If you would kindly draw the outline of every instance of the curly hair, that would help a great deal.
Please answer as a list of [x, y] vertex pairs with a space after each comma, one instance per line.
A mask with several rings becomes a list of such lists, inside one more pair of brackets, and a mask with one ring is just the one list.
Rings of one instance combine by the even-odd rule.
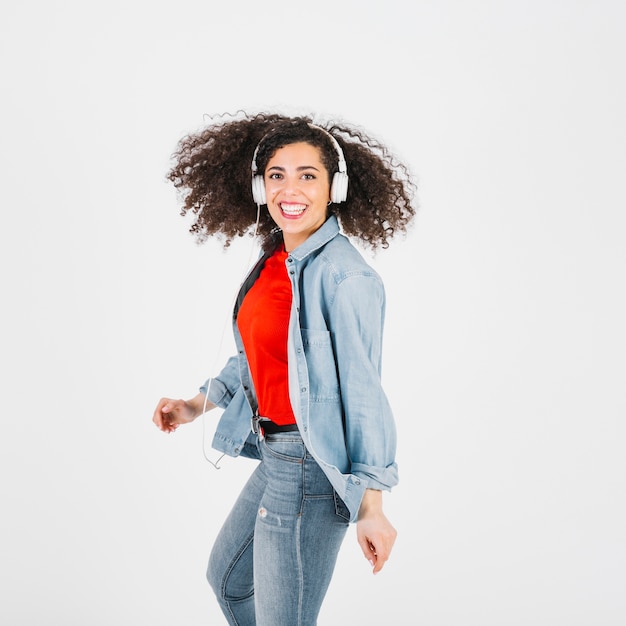
[[334, 137], [344, 153], [349, 180], [346, 202], [329, 205], [329, 211], [336, 215], [345, 234], [359, 240], [374, 250], [388, 247], [390, 239], [400, 233], [405, 233], [415, 214], [413, 203], [415, 187], [407, 167], [398, 161], [383, 144], [368, 136], [360, 129], [341, 123], [313, 126], [312, 118], [307, 116], [290, 117], [273, 113], [260, 113], [253, 115], [243, 113], [238, 117], [223, 117], [213, 121], [208, 127], [183, 137], [172, 157], [174, 162], [167, 176], [182, 196], [181, 215], [193, 214], [194, 218], [190, 231], [200, 244], [210, 236], [217, 235], [227, 248], [235, 237], [257, 233], [266, 249], [272, 246], [277, 237], [277, 229], [268, 211], [258, 211], [251, 190], [252, 162], [255, 156], [258, 175], [263, 175], [268, 162], [279, 148], [293, 143], [304, 142], [319, 148], [330, 180], [338, 169], [338, 154], [332, 142], [320, 128], [324, 129]]

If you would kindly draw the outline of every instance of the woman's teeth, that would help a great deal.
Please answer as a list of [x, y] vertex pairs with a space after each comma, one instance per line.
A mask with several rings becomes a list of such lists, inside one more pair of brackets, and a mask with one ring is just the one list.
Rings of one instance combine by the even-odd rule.
[[283, 213], [289, 216], [296, 216], [300, 215], [304, 212], [306, 208], [306, 204], [281, 204], [280, 207]]

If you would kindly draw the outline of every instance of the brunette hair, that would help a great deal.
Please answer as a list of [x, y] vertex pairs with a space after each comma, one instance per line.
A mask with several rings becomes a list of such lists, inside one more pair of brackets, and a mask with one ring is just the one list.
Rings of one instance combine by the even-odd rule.
[[[194, 220], [190, 229], [200, 243], [215, 234], [222, 239], [226, 248], [235, 237], [252, 232], [257, 220], [257, 208], [251, 191], [252, 161], [256, 154], [257, 175], [263, 175], [268, 162], [279, 148], [294, 143], [305, 142], [320, 149], [322, 162], [327, 169], [330, 182], [338, 168], [338, 154], [330, 139], [320, 128], [324, 129], [336, 139], [345, 156], [349, 181], [346, 202], [330, 205], [329, 211], [336, 215], [345, 234], [359, 240], [374, 250], [388, 247], [390, 238], [406, 231], [415, 214], [413, 200], [415, 187], [407, 167], [398, 161], [385, 146], [358, 128], [341, 123], [314, 126], [309, 116], [288, 117], [280, 114], [260, 113], [253, 115], [241, 113], [237, 116], [216, 118], [208, 127], [182, 138], [173, 156], [174, 163], [167, 176], [182, 196], [181, 214], [193, 213]], [[267, 210], [260, 210], [257, 232], [267, 249], [277, 237], [276, 226]]]

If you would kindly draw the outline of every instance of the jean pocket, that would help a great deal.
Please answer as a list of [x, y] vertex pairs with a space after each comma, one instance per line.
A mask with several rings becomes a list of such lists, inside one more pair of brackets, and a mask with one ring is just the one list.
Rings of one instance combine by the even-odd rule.
[[261, 441], [262, 453], [268, 454], [274, 458], [295, 463], [302, 463], [305, 456], [305, 446], [301, 439], [285, 434], [287, 435], [271, 435], [267, 436]]
[[336, 492], [333, 492], [335, 504], [335, 511], [337, 516], [341, 518], [348, 524], [350, 520], [350, 514], [349, 510], [343, 501]]

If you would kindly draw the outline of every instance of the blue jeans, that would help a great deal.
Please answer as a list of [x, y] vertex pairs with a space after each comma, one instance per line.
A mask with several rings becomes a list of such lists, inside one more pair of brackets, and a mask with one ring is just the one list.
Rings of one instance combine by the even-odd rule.
[[331, 579], [339, 550], [349, 525], [349, 512], [314, 459], [309, 455], [298, 432], [269, 434], [259, 442], [261, 461], [248, 481], [219, 533], [210, 556], [207, 577], [229, 624], [236, 626], [308, 626], [316, 624], [318, 614]]

